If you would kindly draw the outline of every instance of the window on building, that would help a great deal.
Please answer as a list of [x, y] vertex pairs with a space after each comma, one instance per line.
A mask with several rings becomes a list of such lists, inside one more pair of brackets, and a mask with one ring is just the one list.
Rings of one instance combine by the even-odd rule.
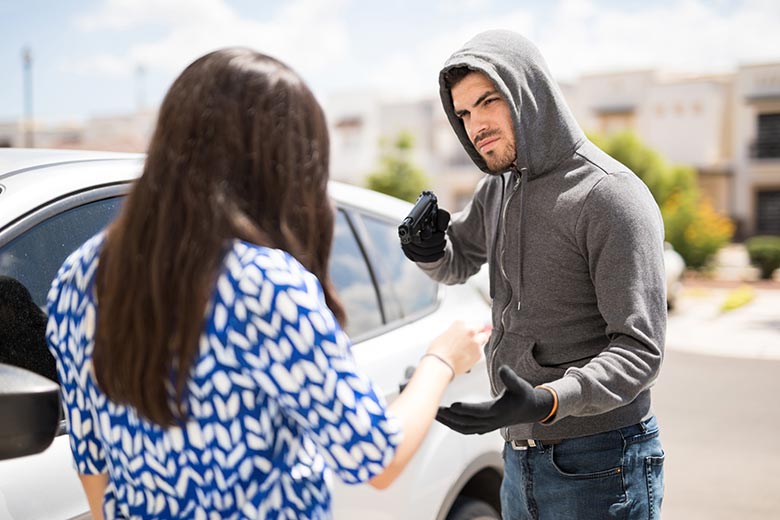
[[348, 150], [359, 148], [361, 142], [361, 138], [363, 130], [363, 122], [362, 118], [349, 116], [351, 117], [344, 117], [335, 122], [335, 129], [339, 137], [340, 137], [343, 149]]
[[757, 137], [753, 146], [752, 155], [757, 158], [780, 158], [780, 113], [767, 113], [758, 115], [757, 124]]
[[597, 115], [598, 119], [599, 129], [602, 134], [607, 135], [635, 128], [635, 120], [634, 113], [631, 109], [624, 111], [606, 111]]
[[773, 190], [771, 191], [759, 191], [757, 194], [757, 203], [756, 207], [757, 211], [756, 230], [758, 234], [765, 234], [780, 235], [780, 190]]

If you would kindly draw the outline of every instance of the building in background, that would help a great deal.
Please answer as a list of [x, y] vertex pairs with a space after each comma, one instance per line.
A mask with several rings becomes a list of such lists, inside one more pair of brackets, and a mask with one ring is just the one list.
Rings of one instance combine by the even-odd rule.
[[735, 179], [735, 215], [744, 223], [745, 235], [762, 234], [780, 235], [780, 63], [743, 66], [738, 69], [733, 99], [734, 111], [733, 138], [733, 148]]
[[632, 130], [650, 147], [656, 150], [671, 163], [689, 165], [697, 171], [700, 189], [718, 212], [737, 218], [735, 207], [732, 135], [733, 110], [732, 97], [734, 77], [730, 75], [695, 77], [663, 76], [653, 71], [624, 72], [583, 76], [577, 84], [564, 90], [564, 96], [571, 96], [570, 103], [577, 119], [586, 131], [606, 135], [617, 131]]
[[[33, 127], [35, 148], [80, 149], [131, 152], [144, 152], [150, 139], [156, 120], [157, 114], [156, 110], [143, 110], [131, 114], [94, 117], [83, 122], [61, 123], [50, 125], [35, 123]], [[23, 147], [25, 142], [23, 122], [0, 122], [0, 147]]]
[[367, 176], [379, 168], [384, 146], [389, 145], [404, 131], [413, 136], [414, 146], [409, 159], [427, 175], [442, 207], [454, 210], [462, 208], [470, 199], [481, 174], [468, 157], [452, 131], [438, 99], [405, 100], [383, 99], [371, 91], [341, 93], [330, 97], [325, 105], [331, 140], [331, 172], [334, 179], [354, 184], [364, 185]]

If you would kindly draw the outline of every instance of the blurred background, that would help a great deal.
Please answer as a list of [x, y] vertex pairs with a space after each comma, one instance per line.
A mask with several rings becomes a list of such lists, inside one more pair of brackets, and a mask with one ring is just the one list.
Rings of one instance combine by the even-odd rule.
[[459, 145], [439, 105], [437, 76], [446, 58], [480, 30], [503, 28], [523, 33], [539, 46], [581, 126], [598, 145], [634, 170], [648, 184], [662, 211], [667, 229], [670, 306], [667, 363], [656, 390], [659, 419], [664, 428], [668, 459], [666, 518], [780, 518], [780, 448], [777, 441], [780, 349], [780, 117], [780, 4], [775, 0], [556, 0], [545, 1], [461, 0], [412, 1], [300, 0], [277, 2], [254, 0], [0, 0], [0, 147], [32, 147], [144, 152], [155, 123], [156, 109], [172, 80], [195, 58], [220, 47], [242, 45], [276, 56], [302, 73], [325, 108], [331, 131], [333, 178], [414, 200], [422, 189], [435, 189], [443, 207], [455, 211], [466, 205], [481, 175]]

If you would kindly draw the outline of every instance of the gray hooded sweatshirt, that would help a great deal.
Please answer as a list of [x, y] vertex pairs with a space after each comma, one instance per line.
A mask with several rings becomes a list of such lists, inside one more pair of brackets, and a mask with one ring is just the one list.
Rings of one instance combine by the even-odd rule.
[[478, 35], [447, 61], [440, 77], [442, 104], [459, 139], [477, 166], [490, 173], [454, 111], [450, 92], [444, 85], [444, 71], [463, 66], [484, 73], [508, 102], [513, 119], [517, 156], [516, 167], [506, 173], [487, 175], [479, 184], [472, 200], [462, 212], [455, 214], [449, 227], [445, 256], [437, 262], [417, 264], [433, 278], [447, 284], [463, 283], [488, 262], [493, 303], [493, 333], [485, 352], [494, 396], [504, 390], [497, 369], [505, 363], [533, 385], [545, 384], [556, 391], [560, 400], [556, 416], [547, 424], [517, 424], [502, 430], [505, 439], [558, 439], [590, 435], [637, 423], [652, 414], [650, 391], [662, 362], [666, 323], [665, 283], [663, 257], [663, 225], [659, 210], [646, 185], [629, 169], [600, 150], [585, 137], [568, 108], [539, 51], [526, 39], [509, 31], [491, 31]]

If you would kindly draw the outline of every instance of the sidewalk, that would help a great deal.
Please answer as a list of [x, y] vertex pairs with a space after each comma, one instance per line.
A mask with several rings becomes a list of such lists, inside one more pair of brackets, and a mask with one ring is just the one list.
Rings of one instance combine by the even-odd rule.
[[[768, 282], [740, 283], [717, 281], [686, 281], [676, 307], [669, 315], [666, 348], [723, 356], [780, 360], [780, 282]], [[751, 287], [755, 295], [752, 301], [736, 309], [722, 312], [721, 306], [733, 288], [744, 285]]]

